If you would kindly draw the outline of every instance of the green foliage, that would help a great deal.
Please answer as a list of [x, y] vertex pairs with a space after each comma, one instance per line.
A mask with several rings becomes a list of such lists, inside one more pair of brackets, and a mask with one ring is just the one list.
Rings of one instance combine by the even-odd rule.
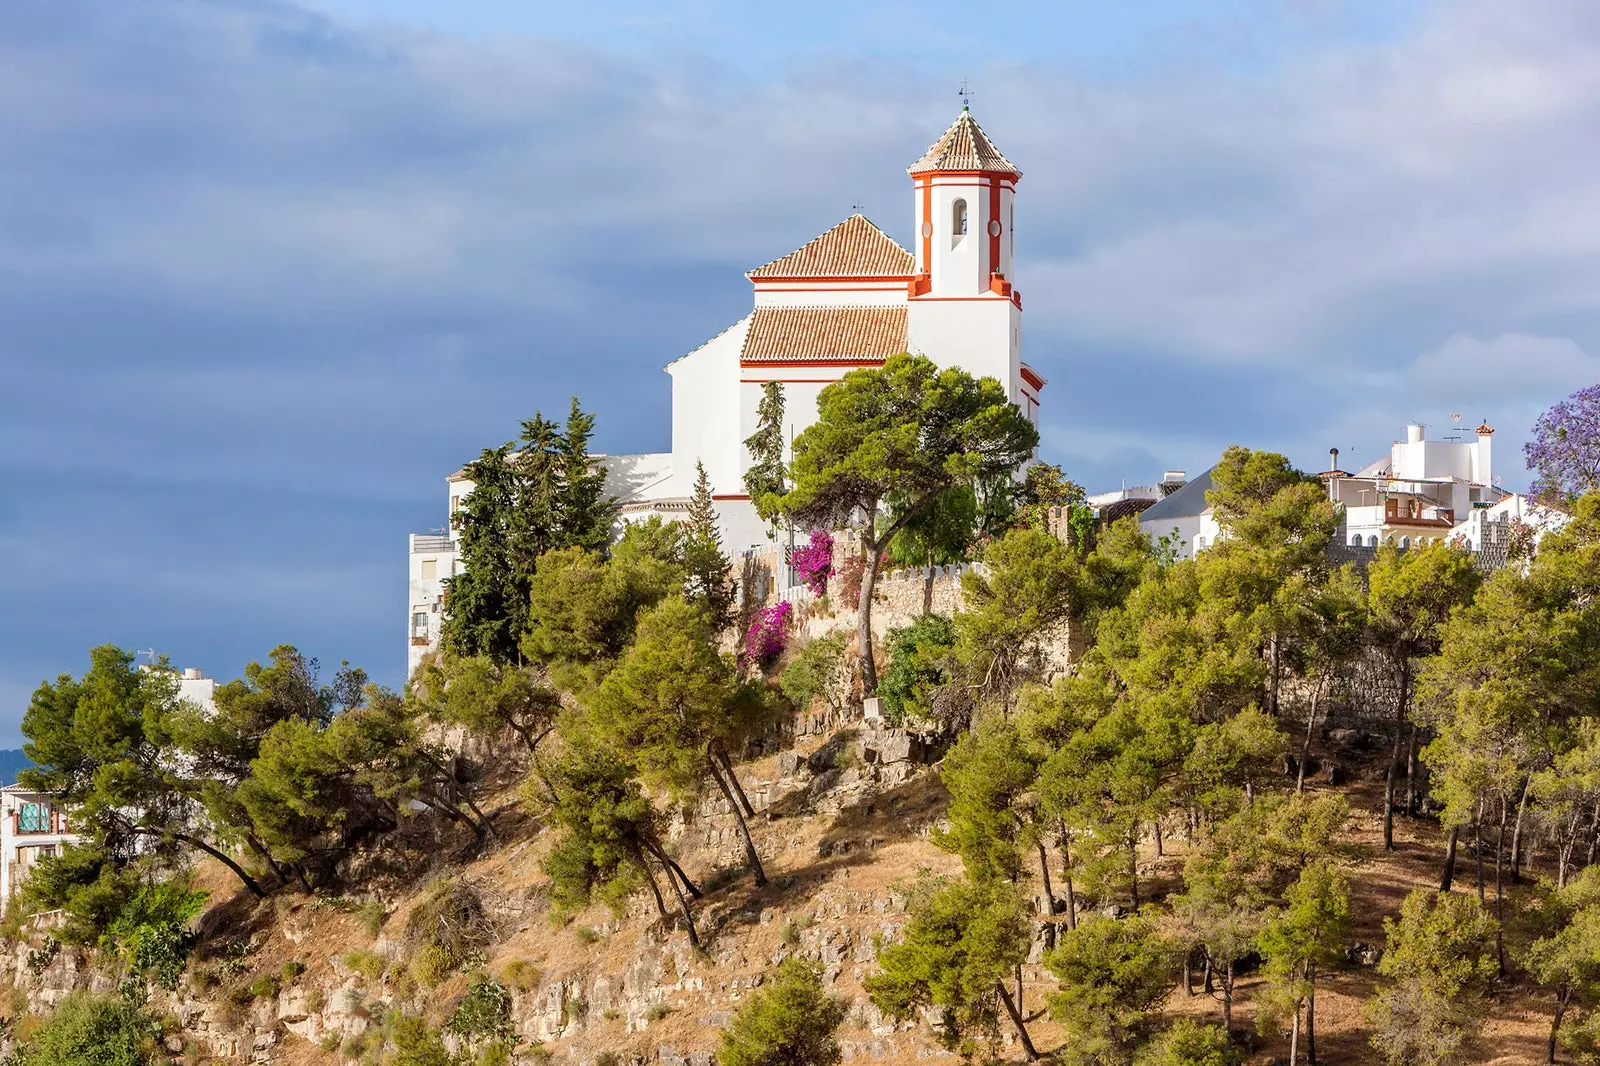
[[360, 948], [343, 953], [340, 957], [340, 961], [351, 970], [364, 976], [370, 981], [378, 981], [387, 967], [387, 961], [381, 954]]
[[466, 994], [447, 1023], [445, 1029], [471, 1042], [486, 1040], [507, 1040], [514, 1034], [511, 1019], [511, 992], [499, 982], [484, 974], [475, 974]]
[[1180, 1019], [1141, 1050], [1134, 1058], [1135, 1066], [1237, 1066], [1244, 1058], [1243, 1051], [1232, 1047], [1226, 1033], [1220, 1026], [1203, 1024], [1190, 1019]]
[[841, 1051], [833, 1035], [847, 1013], [843, 1004], [825, 994], [817, 965], [792, 958], [782, 963], [760, 989], [738, 1008], [728, 1026], [722, 1033], [717, 1059], [720, 1066], [832, 1066], [841, 1060]]
[[[896, 355], [878, 369], [855, 370], [821, 390], [817, 418], [793, 443], [792, 488], [782, 498], [781, 509], [805, 526], [838, 529], [863, 514], [862, 547], [868, 559], [858, 621], [863, 689], [870, 696], [877, 686], [870, 631], [871, 591], [877, 575], [877, 562], [899, 531], [932, 507], [942, 494], [959, 484], [973, 486], [1009, 475], [1031, 456], [1038, 443], [1038, 432], [1008, 398], [1005, 387], [991, 378], [977, 379], [955, 367], [942, 370], [924, 356]], [[880, 525], [879, 507], [898, 502], [895, 516]]]
[[989, 545], [984, 554], [987, 573], [969, 570], [961, 578], [966, 609], [955, 617], [956, 655], [966, 676], [976, 685], [980, 698], [1007, 697], [1025, 681], [1042, 674], [1046, 645], [1083, 608], [1081, 562], [1068, 546], [1044, 530], [1020, 526]]
[[719, 632], [731, 624], [734, 593], [731, 563], [723, 551], [717, 526], [717, 516], [708, 477], [702, 464], [696, 461], [697, 476], [685, 523], [682, 549], [688, 598], [703, 608], [713, 631]]
[[368, 935], [376, 937], [380, 932], [387, 915], [384, 905], [380, 899], [371, 899], [366, 901], [361, 905], [359, 913], [362, 925]]
[[1403, 901], [1399, 920], [1385, 918], [1387, 945], [1377, 971], [1389, 981], [1368, 1003], [1367, 1016], [1373, 1028], [1372, 1047], [1387, 1061], [1397, 1066], [1437, 1066], [1460, 1061], [1473, 1045], [1482, 1023], [1481, 1000], [1497, 967], [1493, 947], [1496, 923], [1482, 908], [1475, 896], [1434, 892], [1418, 888]]
[[759, 516], [766, 521], [773, 521], [780, 511], [782, 498], [786, 490], [783, 456], [784, 446], [783, 422], [784, 416], [783, 385], [776, 381], [767, 381], [762, 388], [762, 396], [757, 409], [757, 431], [744, 442], [750, 457], [750, 464], [743, 477], [745, 488]]
[[579, 742], [570, 745], [548, 773], [555, 796], [549, 807], [552, 822], [565, 832], [543, 861], [542, 868], [553, 879], [553, 899], [561, 907], [575, 912], [589, 903], [594, 893], [614, 884], [626, 890], [635, 886], [649, 856], [660, 851], [661, 817], [634, 778], [632, 767], [603, 745]]
[[1035, 783], [1040, 763], [1038, 753], [1031, 751], [1014, 723], [995, 719], [982, 722], [977, 731], [964, 734], [943, 760], [939, 771], [950, 797], [947, 828], [934, 833], [934, 844], [961, 856], [968, 875], [976, 880], [1017, 880], [1026, 849], [1031, 849], [1040, 832]]
[[247, 987], [251, 996], [256, 999], [273, 999], [279, 994], [281, 988], [279, 978], [275, 975], [265, 975], [255, 980]]
[[1157, 1009], [1172, 991], [1177, 959], [1173, 947], [1162, 939], [1153, 920], [1137, 916], [1119, 919], [1100, 917], [1088, 918], [1062, 933], [1059, 945], [1045, 960], [1061, 984], [1051, 1001], [1051, 1012], [1070, 1035], [1067, 1061], [1084, 1064], [1127, 1063], [1133, 1050], [1145, 1041]]
[[193, 890], [186, 878], [175, 877], [171, 880], [142, 884], [107, 928], [104, 940], [114, 944], [130, 973], [148, 977], [167, 990], [177, 989], [194, 939], [188, 928], [188, 922], [202, 911], [207, 898], [207, 893]]
[[581, 689], [595, 682], [633, 641], [639, 614], [685, 587], [682, 528], [676, 525], [653, 520], [629, 525], [608, 560], [595, 552], [574, 548], [553, 551], [541, 557], [533, 577], [529, 626], [520, 644], [525, 658], [548, 668], [557, 684], [569, 689]]
[[440, 883], [409, 912], [404, 928], [404, 942], [416, 952], [411, 972], [420, 984], [431, 986], [466, 963], [494, 940], [495, 928], [477, 891], [460, 881], [448, 880]]
[[896, 727], [903, 726], [911, 717], [926, 718], [932, 716], [934, 694], [948, 681], [956, 633], [949, 618], [934, 614], [925, 614], [914, 620], [910, 625], [890, 630], [887, 639], [888, 663], [878, 689], [885, 718]]
[[561, 709], [559, 694], [538, 680], [533, 671], [519, 666], [497, 663], [488, 656], [459, 657], [447, 651], [437, 660], [424, 668], [425, 713], [434, 721], [463, 726], [474, 732], [492, 738], [503, 730], [510, 730], [530, 752], [536, 749], [539, 741], [552, 726]]
[[[1561, 1013], [1552, 1029], [1552, 1040], [1559, 1039], [1584, 1063], [1600, 1062], [1600, 1018], [1596, 1009], [1600, 1006], [1600, 867], [1589, 867], [1553, 894], [1546, 907], [1550, 915], [1550, 930], [1528, 946], [1523, 961], [1538, 982], [1554, 988], [1557, 1008]], [[1569, 1015], [1565, 1029], [1560, 1027]]]
[[537, 967], [526, 959], [514, 959], [507, 963], [502, 970], [501, 977], [506, 986], [515, 991], [530, 991], [539, 984], [543, 974]]
[[19, 1066], [144, 1066], [147, 1060], [144, 1050], [146, 1042], [159, 1033], [153, 1019], [142, 1010], [119, 997], [100, 996], [81, 991], [68, 994], [30, 1037], [17, 1047], [13, 1060]]
[[460, 1060], [449, 1052], [438, 1034], [428, 1027], [424, 1020], [411, 1016], [403, 1015], [396, 1019], [393, 1026], [392, 1039], [395, 1050], [388, 1062], [388, 1066], [460, 1066]]
[[838, 632], [812, 638], [779, 676], [779, 687], [796, 708], [802, 711], [807, 710], [820, 698], [827, 709], [836, 713], [841, 712], [848, 696], [848, 671], [845, 659], [846, 637]]
[[931, 1005], [945, 1008], [942, 1036], [947, 1046], [972, 1054], [996, 1045], [1004, 983], [1028, 954], [1030, 930], [1019, 901], [1008, 886], [931, 876], [924, 873], [911, 891], [902, 942], [879, 951], [879, 971], [866, 978], [865, 986], [874, 1004], [890, 1016], [909, 1019], [919, 1008]]
[[449, 580], [443, 646], [459, 656], [483, 655], [499, 663], [516, 661], [519, 635], [526, 629], [535, 564], [548, 551], [564, 548], [602, 552], [610, 539], [614, 502], [604, 496], [605, 467], [587, 451], [594, 417], [583, 412], [574, 396], [565, 429], [538, 414], [523, 423], [520, 439], [483, 452], [462, 471], [473, 487], [452, 521], [458, 530], [462, 571]]
[[[901, 567], [939, 566], [965, 561], [978, 533], [978, 504], [976, 495], [971, 485], [959, 484], [946, 489], [930, 504], [904, 524], [889, 545], [888, 556]], [[891, 501], [891, 518], [898, 517], [895, 511], [910, 501], [895, 499]]]
[[[1258, 940], [1267, 982], [1257, 1007], [1257, 1026], [1264, 1030], [1291, 1028], [1314, 990], [1318, 969], [1335, 964], [1349, 940], [1351, 925], [1348, 886], [1343, 876], [1326, 860], [1307, 865], [1286, 894], [1283, 908], [1267, 923]], [[1285, 1014], [1290, 1020], [1290, 1026], [1284, 1026]]]

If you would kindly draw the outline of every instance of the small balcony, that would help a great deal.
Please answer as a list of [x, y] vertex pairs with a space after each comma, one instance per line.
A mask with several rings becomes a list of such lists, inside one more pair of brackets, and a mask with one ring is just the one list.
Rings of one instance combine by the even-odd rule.
[[1384, 502], [1385, 521], [1389, 524], [1428, 527], [1450, 528], [1456, 524], [1454, 509], [1439, 506], [1427, 500], [1413, 497], [1391, 497]]
[[410, 554], [430, 554], [453, 553], [458, 551], [458, 542], [448, 535], [428, 534], [410, 534]]

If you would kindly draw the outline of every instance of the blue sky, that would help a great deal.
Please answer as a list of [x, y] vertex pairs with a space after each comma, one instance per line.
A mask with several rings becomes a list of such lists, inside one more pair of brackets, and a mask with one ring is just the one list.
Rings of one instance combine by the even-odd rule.
[[1026, 357], [1045, 373], [1044, 452], [1094, 489], [1206, 465], [1229, 442], [1276, 448], [1315, 468], [1331, 445], [1362, 461], [1381, 453], [1407, 419], [1490, 418], [1507, 484], [1523, 482], [1516, 448], [1537, 411], [1600, 375], [1600, 9], [1583, 0], [1432, 3], [1313, 0], [979, 5], [950, 2], [758, 5], [723, 2], [546, 4], [493, 0], [9, 0], [0, 14], [0, 536], [13, 607], [0, 622], [0, 744], [12, 743], [29, 693], [42, 677], [82, 669], [93, 643], [156, 649], [222, 678], [287, 641], [333, 665], [346, 657], [394, 684], [403, 668], [405, 534], [441, 524], [445, 474], [535, 410], [561, 411], [574, 391], [597, 413], [603, 450], [657, 450], [668, 438], [666, 363], [723, 328], [749, 307], [742, 271], [793, 248], [861, 205], [895, 237], [909, 236], [911, 200], [903, 169], [952, 119], [962, 78], [972, 79], [976, 117], [1025, 172], [1016, 207]]

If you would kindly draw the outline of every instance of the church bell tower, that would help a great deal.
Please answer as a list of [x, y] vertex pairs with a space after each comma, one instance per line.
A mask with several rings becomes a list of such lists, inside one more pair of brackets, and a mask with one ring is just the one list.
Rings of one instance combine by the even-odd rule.
[[1000, 152], [964, 106], [955, 121], [908, 171], [913, 182], [916, 224], [915, 273], [908, 285], [908, 338], [912, 347], [943, 365], [956, 365], [974, 374], [992, 376], [1008, 388], [1009, 395], [1030, 418], [1036, 419], [1042, 378], [1020, 362], [1021, 297], [1013, 282], [1013, 198], [1022, 173]]

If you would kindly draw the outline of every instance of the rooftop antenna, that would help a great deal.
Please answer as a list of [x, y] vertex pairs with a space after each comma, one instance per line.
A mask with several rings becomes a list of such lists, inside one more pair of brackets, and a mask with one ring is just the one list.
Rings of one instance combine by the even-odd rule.
[[1451, 440], [1458, 440], [1460, 436], [1460, 425], [1463, 417], [1461, 413], [1451, 412], [1449, 416], [1452, 422], [1453, 426], [1451, 433], [1446, 439]]
[[960, 87], [958, 90], [958, 94], [962, 100], [962, 111], [970, 111], [970, 99], [973, 94], [970, 88], [968, 79], [964, 77]]
[[157, 654], [154, 649], [146, 649], [142, 650], [137, 650], [133, 653], [137, 656], [145, 656], [149, 664], [153, 665], [156, 659]]

